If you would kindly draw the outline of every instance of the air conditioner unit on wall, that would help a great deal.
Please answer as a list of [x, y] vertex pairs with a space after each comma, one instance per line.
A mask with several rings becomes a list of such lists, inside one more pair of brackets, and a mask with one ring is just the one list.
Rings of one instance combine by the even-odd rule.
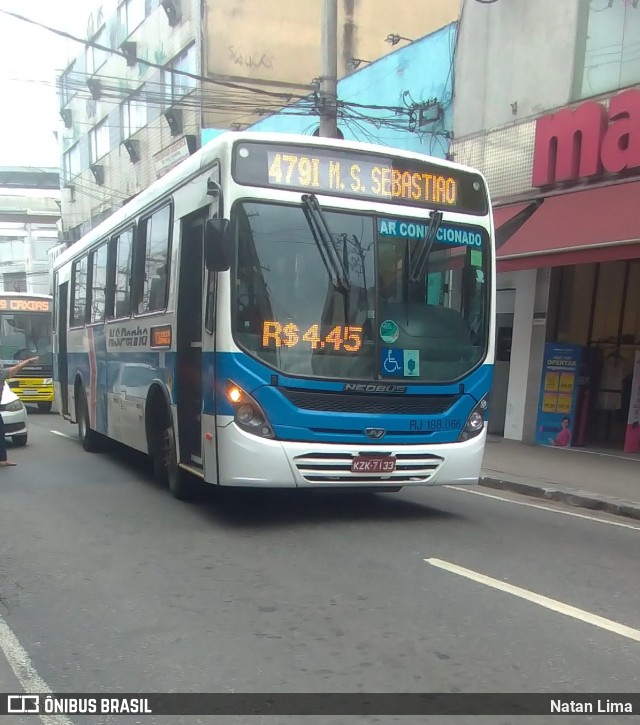
[[125, 56], [127, 66], [132, 67], [136, 65], [138, 61], [137, 56], [137, 46], [136, 42], [129, 41], [125, 41], [120, 45], [120, 49]]
[[100, 81], [96, 78], [89, 78], [86, 82], [89, 89], [94, 100], [98, 100], [101, 96], [101, 92]]
[[180, 5], [180, 0], [161, 0], [161, 4], [167, 16], [170, 26], [172, 27], [176, 25], [180, 22], [181, 18]]
[[176, 136], [182, 132], [183, 126], [182, 111], [178, 109], [172, 108], [164, 113], [165, 118], [169, 126], [172, 136]]
[[71, 128], [72, 124], [72, 113], [71, 109], [60, 109], [60, 115], [63, 121], [66, 128]]
[[94, 177], [96, 183], [100, 185], [104, 185], [104, 166], [95, 164], [90, 166], [90, 169]]
[[123, 142], [123, 144], [126, 150], [132, 163], [137, 163], [140, 159], [140, 142], [137, 140], [128, 139]]

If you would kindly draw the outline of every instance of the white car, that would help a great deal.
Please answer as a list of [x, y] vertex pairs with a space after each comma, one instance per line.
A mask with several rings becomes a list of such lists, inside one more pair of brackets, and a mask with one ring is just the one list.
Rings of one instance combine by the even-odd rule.
[[0, 407], [0, 413], [4, 422], [5, 432], [5, 438], [11, 438], [14, 445], [23, 446], [27, 444], [28, 436], [28, 430], [27, 411], [23, 403], [9, 387], [5, 382]]

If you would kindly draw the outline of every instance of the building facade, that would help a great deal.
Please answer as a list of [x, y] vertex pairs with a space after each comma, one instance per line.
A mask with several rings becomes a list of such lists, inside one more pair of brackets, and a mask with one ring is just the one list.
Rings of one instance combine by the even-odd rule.
[[58, 245], [60, 217], [60, 193], [56, 187], [60, 178], [56, 170], [20, 168], [0, 168], [0, 288], [4, 291], [50, 294], [50, 250]]
[[[320, 74], [322, 1], [300, 3], [284, 0], [110, 0], [92, 14], [87, 24], [87, 48], [70, 63], [59, 79], [63, 181], [62, 196], [63, 229], [66, 241], [75, 240], [199, 147], [202, 129], [245, 128], [284, 106], [309, 97]], [[393, 50], [457, 19], [460, 6], [459, 0], [407, 0], [401, 14], [372, 0], [338, 0], [338, 73], [341, 78]], [[307, 104], [306, 114], [314, 116], [314, 109]], [[428, 75], [427, 67], [418, 70]]]
[[64, 126], [60, 134], [62, 150], [62, 212], [65, 240], [75, 241], [170, 168], [194, 150], [199, 128], [200, 108], [192, 98], [198, 82], [189, 76], [172, 73], [176, 70], [198, 76], [201, 69], [200, 0], [161, 1], [157, 0], [126, 0], [118, 5], [106, 4], [90, 15], [86, 37], [92, 44], [71, 62], [59, 79], [60, 110]]
[[[451, 23], [443, 28], [402, 47], [370, 64], [364, 66], [338, 81], [338, 97], [346, 104], [338, 109], [338, 129], [345, 139], [379, 144], [443, 158], [448, 156], [452, 126], [452, 113], [453, 65], [457, 23]], [[318, 129], [318, 117], [307, 115], [302, 104], [294, 104], [253, 124], [250, 130], [272, 132], [311, 134]], [[205, 142], [216, 133], [206, 128], [202, 135]], [[428, 74], [419, 71], [425, 68], [429, 68]]]
[[[559, 4], [553, 0], [501, 0], [488, 4], [467, 0], [462, 14], [456, 64], [453, 155], [456, 161], [476, 166], [486, 174], [493, 197], [498, 250], [498, 352], [491, 420], [492, 432], [530, 443], [559, 444], [552, 429], [568, 417], [573, 445], [632, 452], [640, 450], [640, 412], [635, 401], [640, 380], [633, 380], [640, 349], [640, 216], [636, 211], [640, 190], [640, 8], [635, 0], [568, 0]], [[559, 374], [553, 363], [569, 366], [573, 373]]]

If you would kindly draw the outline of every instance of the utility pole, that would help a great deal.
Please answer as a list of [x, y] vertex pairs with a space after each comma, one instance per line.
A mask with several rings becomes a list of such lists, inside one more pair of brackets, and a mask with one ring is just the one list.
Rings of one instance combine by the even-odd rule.
[[320, 137], [337, 138], [337, 6], [337, 0], [323, 0], [322, 63], [322, 68], [320, 90], [320, 128], [319, 133]]

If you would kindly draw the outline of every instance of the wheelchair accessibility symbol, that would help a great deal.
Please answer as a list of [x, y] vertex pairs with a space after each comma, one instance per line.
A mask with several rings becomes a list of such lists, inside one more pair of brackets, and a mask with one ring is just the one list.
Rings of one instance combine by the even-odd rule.
[[382, 366], [383, 374], [387, 376], [404, 376], [404, 370], [403, 349], [395, 349], [383, 348], [381, 352], [382, 356]]
[[410, 350], [387, 348], [381, 348], [381, 371], [383, 376], [414, 377], [419, 375], [419, 352], [416, 350]]

